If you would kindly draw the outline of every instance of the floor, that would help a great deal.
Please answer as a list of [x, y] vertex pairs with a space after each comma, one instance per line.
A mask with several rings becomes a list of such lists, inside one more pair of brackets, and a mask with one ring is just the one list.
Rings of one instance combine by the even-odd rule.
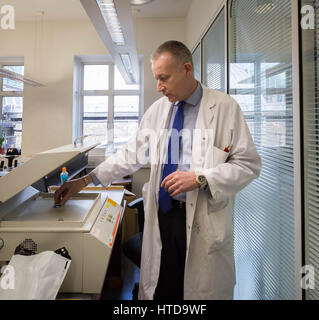
[[56, 298], [58, 300], [132, 300], [132, 291], [136, 283], [140, 282], [139, 281], [139, 277], [140, 273], [139, 268], [128, 259], [122, 254], [122, 270], [123, 284], [122, 288], [115, 289], [113, 288], [108, 288], [104, 287], [102, 290], [101, 296], [93, 296], [88, 294], [66, 293], [59, 293]]
[[101, 300], [132, 300], [132, 291], [134, 287], [135, 283], [139, 283], [140, 269], [122, 254], [122, 268], [123, 284], [122, 288], [117, 289], [109, 288], [103, 288], [101, 298]]

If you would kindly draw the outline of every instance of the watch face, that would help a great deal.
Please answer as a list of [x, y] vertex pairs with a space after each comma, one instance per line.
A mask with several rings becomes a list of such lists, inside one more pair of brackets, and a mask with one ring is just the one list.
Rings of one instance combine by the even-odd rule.
[[197, 178], [197, 182], [198, 182], [200, 186], [199, 185], [200, 189], [201, 189], [205, 188], [207, 184], [207, 181], [205, 176], [203, 175], [199, 175]]

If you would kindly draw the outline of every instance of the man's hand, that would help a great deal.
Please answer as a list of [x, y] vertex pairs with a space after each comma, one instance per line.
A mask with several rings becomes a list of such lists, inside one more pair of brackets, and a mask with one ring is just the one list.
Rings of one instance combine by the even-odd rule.
[[[59, 205], [63, 206], [72, 196], [82, 190], [86, 185], [86, 184], [83, 178], [78, 178], [80, 179], [71, 180], [66, 182], [55, 192], [54, 197], [55, 205]], [[90, 175], [87, 175], [89, 181], [92, 182], [92, 179]]]
[[166, 191], [170, 194], [171, 198], [183, 192], [185, 192], [193, 190], [199, 187], [199, 185], [196, 181], [196, 176], [195, 172], [175, 171], [166, 177], [162, 182], [161, 187], [164, 187]]

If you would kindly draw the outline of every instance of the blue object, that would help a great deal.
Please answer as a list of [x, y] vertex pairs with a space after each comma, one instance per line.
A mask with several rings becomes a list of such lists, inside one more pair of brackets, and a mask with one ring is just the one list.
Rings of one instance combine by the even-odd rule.
[[61, 176], [61, 182], [63, 183], [67, 181], [68, 179], [68, 175], [66, 173], [62, 173]]
[[68, 180], [68, 172], [63, 168], [64, 169], [61, 173], [60, 176], [61, 182], [62, 184]]
[[[172, 134], [175, 128], [179, 133], [183, 128], [184, 114], [183, 106], [185, 102], [181, 100], [178, 104], [178, 109], [175, 116], [171, 135], [169, 139], [168, 148], [168, 154], [167, 163], [164, 165], [163, 170], [161, 182], [165, 179], [165, 177], [177, 170], [177, 165], [178, 161], [173, 161], [172, 160], [171, 148], [172, 142]], [[163, 213], [167, 213], [168, 211], [172, 209], [172, 199], [169, 194], [163, 187], [160, 187], [159, 196], [159, 205]], [[181, 147], [181, 140], [182, 142], [181, 136], [179, 136], [179, 150]], [[172, 149], [175, 151], [176, 147]], [[174, 156], [174, 160], [177, 158]]]

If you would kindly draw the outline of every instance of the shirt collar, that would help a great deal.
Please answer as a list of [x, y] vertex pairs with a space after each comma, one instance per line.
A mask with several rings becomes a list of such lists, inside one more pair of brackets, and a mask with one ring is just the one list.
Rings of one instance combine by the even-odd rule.
[[[202, 97], [202, 88], [200, 83], [198, 82], [197, 81], [197, 86], [195, 90], [192, 95], [185, 100], [185, 104], [186, 103], [190, 105], [194, 106], [198, 105]], [[178, 102], [176, 102], [175, 105], [176, 106]]]

